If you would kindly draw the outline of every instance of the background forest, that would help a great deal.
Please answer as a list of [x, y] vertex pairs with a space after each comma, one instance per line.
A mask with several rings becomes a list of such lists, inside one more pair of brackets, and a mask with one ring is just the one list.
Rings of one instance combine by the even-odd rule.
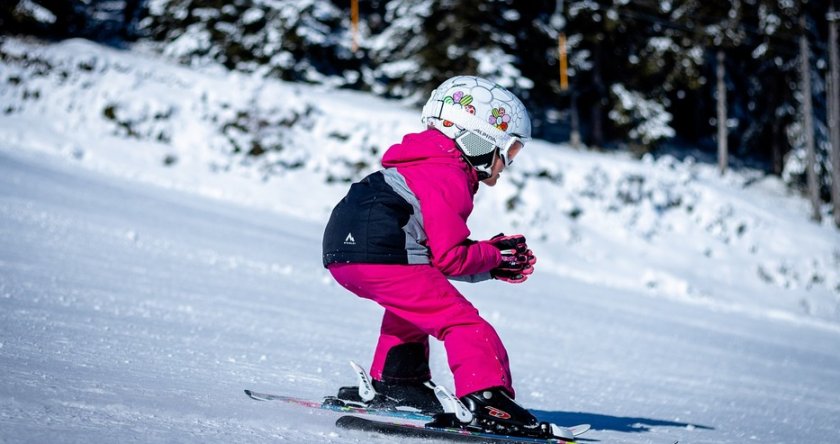
[[[831, 155], [840, 105], [828, 98], [836, 34], [829, 1], [679, 1], [205, 0], [0, 0], [0, 326], [0, 443], [367, 443], [373, 436], [335, 428], [336, 415], [248, 399], [243, 388], [318, 400], [355, 380], [347, 360], [366, 363], [379, 335], [383, 309], [349, 294], [322, 266], [322, 236], [331, 211], [352, 184], [380, 168], [383, 153], [406, 134], [422, 130], [418, 106], [437, 82], [455, 73], [484, 75], [516, 91], [532, 108], [536, 137], [494, 188], [479, 188], [469, 220], [470, 238], [484, 240], [500, 232], [523, 233], [539, 258], [534, 275], [523, 285], [455, 283], [499, 334], [510, 352], [518, 400], [544, 420], [563, 425], [589, 423], [588, 441], [616, 444], [683, 443], [837, 443], [840, 432], [840, 207], [829, 186], [840, 156]], [[444, 345], [432, 340], [429, 357], [436, 384], [454, 387]], [[719, 147], [729, 148], [728, 170], [717, 165]]]
[[[649, 1], [605, 0], [495, 0], [359, 0], [355, 22], [351, 0], [85, 0], [11, 0], [0, 5], [0, 29], [7, 34], [30, 34], [51, 38], [82, 37], [119, 46], [134, 42], [194, 67], [220, 65], [230, 69], [293, 81], [327, 84], [421, 104], [437, 83], [454, 74], [472, 73], [485, 76], [515, 91], [531, 109], [536, 137], [555, 142], [570, 140], [592, 148], [689, 154], [712, 162], [718, 149], [717, 68], [722, 66], [727, 145], [734, 165], [746, 163], [782, 177], [791, 186], [805, 188], [808, 137], [802, 111], [801, 36], [807, 42], [817, 183], [814, 197], [824, 203], [831, 200], [831, 153], [828, 98], [830, 1], [773, 0]], [[567, 62], [561, 60], [558, 42], [564, 39]]]

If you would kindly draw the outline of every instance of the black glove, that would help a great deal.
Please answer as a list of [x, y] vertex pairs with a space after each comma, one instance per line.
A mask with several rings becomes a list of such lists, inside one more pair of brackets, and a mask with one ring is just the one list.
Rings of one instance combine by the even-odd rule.
[[536, 259], [532, 251], [528, 248], [526, 240], [523, 235], [515, 235], [507, 236], [500, 234], [487, 241], [500, 250], [502, 258], [501, 263], [495, 268], [490, 271], [492, 277], [496, 279], [511, 283], [520, 283], [525, 281], [533, 272]]

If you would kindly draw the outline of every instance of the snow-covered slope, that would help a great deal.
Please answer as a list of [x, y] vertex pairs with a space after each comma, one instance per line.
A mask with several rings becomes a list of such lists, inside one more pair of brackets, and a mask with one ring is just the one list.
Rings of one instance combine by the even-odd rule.
[[[377, 169], [380, 155], [405, 133], [419, 130], [417, 110], [359, 93], [271, 81], [219, 71], [196, 72], [141, 55], [107, 49], [79, 40], [48, 46], [8, 38], [0, 44], [3, 112], [0, 122], [0, 140], [9, 147], [62, 154], [85, 167], [164, 186], [248, 204], [322, 222], [351, 182]], [[779, 181], [746, 169], [720, 179], [712, 166], [668, 157], [639, 162], [622, 155], [595, 154], [534, 141], [496, 189], [480, 191], [472, 224], [476, 238], [489, 237], [501, 231], [519, 230], [539, 245], [541, 270], [611, 286], [617, 291], [630, 290], [753, 315], [839, 326], [840, 322], [840, 233], [834, 228], [807, 223], [805, 201], [789, 194]]]
[[[4, 442], [297, 442], [372, 442], [367, 435], [334, 430], [331, 415], [314, 415], [297, 407], [253, 402], [242, 394], [243, 387], [282, 392], [316, 399], [353, 380], [347, 359], [368, 360], [378, 331], [379, 310], [331, 283], [319, 265], [319, 223], [97, 175], [40, 155], [0, 154], [0, 373], [0, 436]], [[491, 282], [463, 289], [494, 324], [510, 350], [519, 399], [545, 419], [567, 424], [589, 421], [595, 428], [587, 437], [608, 442], [656, 443], [831, 442], [838, 436], [840, 367], [839, 332], [802, 323], [782, 322], [675, 301], [570, 276], [541, 272], [519, 288]], [[433, 368], [439, 382], [451, 384], [441, 346], [434, 347]]]
[[[330, 415], [250, 401], [240, 391], [248, 387], [315, 398], [353, 381], [346, 360], [367, 361], [376, 337], [380, 310], [334, 286], [320, 265], [320, 235], [327, 213], [351, 180], [374, 170], [377, 157], [404, 132], [416, 130], [416, 111], [364, 95], [266, 81], [219, 72], [194, 72], [154, 59], [74, 41], [48, 46], [6, 38], [1, 44], [0, 89], [0, 364], [0, 441], [9, 442], [209, 442], [370, 442], [369, 435], [335, 431]], [[480, 190], [472, 225], [477, 239], [502, 231], [527, 233], [539, 258], [536, 275], [520, 287], [493, 282], [461, 287], [499, 331], [509, 349], [520, 400], [545, 419], [563, 423], [591, 422], [595, 429], [586, 437], [609, 442], [834, 442], [838, 436], [840, 377], [840, 237], [836, 230], [807, 222], [805, 204], [772, 180], [746, 170], [720, 179], [708, 165], [666, 158], [643, 160], [577, 151], [536, 141], [531, 143], [497, 188]], [[441, 347], [433, 348], [435, 380], [451, 385]], [[243, 154], [257, 144], [267, 151], [258, 158]]]

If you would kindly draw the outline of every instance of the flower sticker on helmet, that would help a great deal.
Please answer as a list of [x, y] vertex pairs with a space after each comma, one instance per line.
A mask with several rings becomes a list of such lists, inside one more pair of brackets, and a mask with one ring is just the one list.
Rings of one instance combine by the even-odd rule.
[[507, 131], [511, 117], [510, 115], [506, 114], [505, 108], [500, 106], [500, 107], [492, 109], [491, 115], [488, 120], [490, 124], [503, 131]]
[[466, 106], [473, 102], [473, 97], [470, 95], [465, 95], [463, 92], [459, 91], [454, 93], [453, 98], [456, 102], [463, 106]]
[[[471, 114], [475, 114], [475, 107], [470, 104], [473, 102], [473, 96], [466, 94], [462, 91], [455, 91], [451, 96], [447, 96], [442, 99], [445, 104], [455, 105], [459, 105]], [[444, 120], [442, 124], [446, 127], [450, 127], [454, 125], [453, 122], [448, 121]]]

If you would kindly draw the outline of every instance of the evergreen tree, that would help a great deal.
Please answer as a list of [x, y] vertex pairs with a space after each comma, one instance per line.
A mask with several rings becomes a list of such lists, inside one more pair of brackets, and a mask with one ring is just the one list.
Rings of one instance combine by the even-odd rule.
[[[662, 75], [652, 79], [644, 77], [645, 71], [660, 73], [665, 62], [661, 57], [643, 56], [651, 35], [651, 28], [641, 19], [646, 17], [633, 12], [634, 3], [620, 2], [597, 2], [586, 0], [564, 2], [564, 16], [567, 23], [566, 32], [569, 36], [570, 50], [570, 64], [574, 74], [571, 86], [577, 96], [576, 102], [581, 118], [584, 122], [584, 141], [602, 147], [608, 139], [624, 139], [633, 128], [641, 128], [648, 123], [648, 118], [621, 105], [622, 101], [615, 91], [625, 91], [640, 99], [649, 99], [653, 88], [662, 84]], [[617, 90], [614, 85], [621, 85]]]
[[[371, 66], [363, 68], [369, 73], [370, 86], [375, 93], [391, 97], [410, 97], [419, 95], [432, 80], [431, 71], [424, 67], [424, 61], [420, 55], [422, 51], [432, 43], [423, 32], [424, 24], [432, 12], [432, 4], [428, 2], [418, 2], [411, 0], [393, 0], [388, 2], [384, 13], [381, 17], [381, 22], [374, 22], [378, 26], [373, 30], [369, 42], [365, 44], [369, 51]], [[415, 97], [416, 101], [420, 101], [423, 97]]]
[[9, 34], [25, 34], [54, 39], [81, 37], [101, 42], [116, 44], [126, 40], [136, 39], [135, 29], [140, 0], [87, 0], [82, 2], [70, 0], [9, 0], [0, 3], [0, 33]]
[[430, 71], [430, 82], [427, 91], [448, 78], [457, 75], [472, 74], [486, 77], [516, 92], [531, 89], [534, 83], [523, 76], [518, 68], [521, 64], [515, 33], [521, 26], [522, 16], [514, 6], [512, 0], [498, 0], [494, 1], [472, 0], [457, 1], [449, 0], [432, 0], [431, 13], [424, 22], [422, 30], [429, 44], [418, 52], [424, 69]]
[[[67, 0], [11, 0], [0, 5], [0, 27], [4, 33], [25, 33], [55, 38], [86, 37], [101, 41], [133, 39], [138, 31], [162, 52], [190, 65], [220, 64], [228, 68], [284, 79], [368, 90], [387, 97], [406, 98], [417, 104], [424, 102], [431, 89], [451, 75], [479, 74], [513, 90], [531, 110], [535, 136], [556, 141], [569, 139], [570, 109], [576, 110], [585, 143], [596, 146], [635, 145], [644, 150], [656, 149], [658, 142], [668, 139], [713, 152], [716, 119], [714, 81], [715, 53], [725, 51], [729, 144], [739, 158], [755, 158], [792, 183], [800, 183], [803, 175], [800, 103], [797, 39], [804, 31], [813, 49], [811, 65], [819, 166], [824, 183], [828, 182], [825, 84], [827, 24], [828, 0], [687, 0], [678, 2], [651, 0], [533, 0], [526, 2], [510, 0], [359, 0], [359, 48], [352, 51], [350, 0], [146, 0], [107, 0], [74, 2]], [[559, 82], [558, 33], [567, 35], [570, 89], [562, 92]], [[798, 26], [800, 16], [807, 18], [805, 30]]]
[[291, 0], [280, 2], [265, 0], [236, 0], [232, 2], [216, 0], [161, 0], [148, 4], [140, 28], [160, 44], [164, 52], [188, 64], [199, 65], [209, 62], [220, 63], [228, 68], [251, 72], [258, 72], [288, 80], [314, 82], [322, 82], [329, 76], [337, 79], [339, 84], [353, 83], [356, 78], [340, 79], [347, 70], [358, 71], [360, 63], [351, 51], [348, 15], [331, 3], [317, 0]]

